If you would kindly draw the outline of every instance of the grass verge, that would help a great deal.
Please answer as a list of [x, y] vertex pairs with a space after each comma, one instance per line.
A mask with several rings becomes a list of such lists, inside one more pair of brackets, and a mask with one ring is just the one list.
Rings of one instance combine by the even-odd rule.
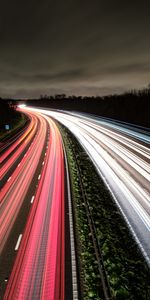
[[18, 111], [15, 119], [14, 117], [11, 121], [11, 129], [7, 131], [5, 130], [1, 130], [0, 133], [0, 142], [4, 143], [6, 141], [18, 132], [27, 124], [29, 120], [25, 114], [19, 112]]

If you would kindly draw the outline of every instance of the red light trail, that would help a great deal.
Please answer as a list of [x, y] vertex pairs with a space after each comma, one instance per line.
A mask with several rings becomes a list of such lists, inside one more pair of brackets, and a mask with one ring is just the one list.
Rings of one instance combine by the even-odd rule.
[[[0, 252], [3, 249], [25, 197], [38, 164], [45, 143], [48, 127], [50, 130], [50, 138], [47, 145], [47, 149], [41, 172], [39, 176], [39, 182], [35, 196], [32, 202], [32, 205], [21, 241], [19, 249], [7, 287], [4, 299], [47, 299], [64, 300], [64, 285], [65, 271], [64, 263], [65, 252], [64, 223], [64, 158], [61, 137], [59, 132], [54, 122], [48, 118], [35, 113], [30, 125], [26, 133], [25, 144], [34, 136], [38, 121], [39, 123], [37, 134], [26, 154], [23, 158], [19, 167], [13, 173], [11, 177], [4, 186], [1, 193], [0, 202]], [[17, 150], [18, 156], [22, 149], [22, 143]], [[12, 162], [16, 160], [16, 152], [11, 158]], [[28, 133], [31, 128], [31, 133]], [[23, 137], [20, 138], [20, 142], [23, 138]]]

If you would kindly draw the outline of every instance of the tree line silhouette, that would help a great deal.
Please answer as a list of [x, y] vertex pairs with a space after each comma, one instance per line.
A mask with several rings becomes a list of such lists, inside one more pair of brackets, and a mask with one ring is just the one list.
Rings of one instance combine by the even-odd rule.
[[[148, 85], [148, 88], [137, 91], [136, 90], [119, 95], [110, 95], [102, 97], [100, 96], [93, 97], [71, 96], [67, 96], [64, 94], [58, 94], [54, 96], [41, 95], [39, 99], [30, 99], [22, 100], [24, 104], [26, 102], [29, 106], [42, 107], [53, 109], [57, 109], [83, 112], [93, 114], [104, 117], [112, 118], [118, 120], [131, 123], [142, 126], [150, 127], [150, 88]], [[14, 113], [14, 109], [9, 107], [10, 99], [6, 99], [4, 100], [0, 99], [0, 110], [2, 106], [2, 113], [1, 113], [3, 120], [7, 114], [11, 117]], [[13, 101], [11, 98], [11, 103], [21, 103], [21, 100], [18, 101], [14, 99]], [[4, 102], [8, 104], [4, 105]], [[11, 114], [9, 113], [11, 108]]]
[[15, 119], [19, 119], [20, 115], [19, 112], [16, 111], [16, 107], [15, 102], [12, 98], [12, 100], [8, 99], [4, 99], [0, 98], [0, 130], [2, 130], [4, 129], [4, 125], [9, 124], [10, 126]]
[[150, 127], [150, 87], [142, 90], [129, 92], [119, 95], [110, 95], [102, 97], [98, 96], [96, 97], [68, 96], [68, 97], [64, 94], [57, 95], [53, 96], [41, 95], [39, 99], [31, 99], [27, 101], [28, 105], [39, 107], [43, 107], [55, 109], [60, 109], [72, 111], [76, 111], [88, 113], [110, 118], [143, 126]]

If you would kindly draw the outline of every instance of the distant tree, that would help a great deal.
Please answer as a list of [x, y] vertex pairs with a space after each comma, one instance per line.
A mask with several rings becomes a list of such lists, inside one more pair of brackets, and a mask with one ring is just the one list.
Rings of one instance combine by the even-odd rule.
[[55, 99], [58, 99], [56, 100], [61, 99], [65, 99], [66, 97], [66, 95], [64, 94], [56, 94], [55, 97]]

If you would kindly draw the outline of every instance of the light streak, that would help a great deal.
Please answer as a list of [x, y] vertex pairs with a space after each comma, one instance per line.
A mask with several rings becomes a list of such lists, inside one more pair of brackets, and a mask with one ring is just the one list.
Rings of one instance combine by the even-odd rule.
[[90, 157], [104, 181], [108, 187], [116, 201], [126, 217], [139, 241], [142, 249], [143, 246], [145, 256], [150, 257], [150, 246], [149, 242], [150, 238], [150, 187], [149, 183], [150, 179], [150, 136], [144, 132], [140, 131], [134, 127], [120, 124], [104, 119], [88, 117], [81, 114], [75, 113], [50, 111], [42, 109], [35, 109], [29, 108], [30, 111], [34, 111], [51, 116], [68, 128], [76, 137]]
[[[65, 278], [64, 271], [65, 259], [64, 216], [64, 162], [63, 149], [60, 134], [54, 122], [47, 117], [42, 117], [37, 114], [35, 114], [40, 120], [41, 125], [38, 131], [37, 136], [27, 156], [23, 158], [24, 162], [21, 164], [21, 168], [15, 170], [12, 177], [14, 184], [8, 187], [3, 196], [2, 203], [7, 204], [4, 211], [1, 210], [0, 221], [3, 219], [5, 226], [1, 228], [0, 242], [2, 242], [2, 237], [5, 231], [10, 225], [10, 220], [15, 217], [19, 204], [25, 196], [25, 191], [29, 185], [33, 177], [43, 149], [46, 138], [46, 123], [51, 131], [50, 139], [48, 145], [46, 158], [41, 173], [38, 177], [39, 180], [36, 193], [31, 199], [32, 206], [22, 238], [15, 263], [8, 283], [4, 299], [32, 300], [36, 298], [40, 300], [64, 300], [64, 282]], [[9, 213], [7, 213], [7, 205], [9, 208]], [[15, 171], [17, 173], [15, 181]], [[18, 248], [19, 239], [16, 246]], [[20, 176], [18, 181], [17, 175]]]

